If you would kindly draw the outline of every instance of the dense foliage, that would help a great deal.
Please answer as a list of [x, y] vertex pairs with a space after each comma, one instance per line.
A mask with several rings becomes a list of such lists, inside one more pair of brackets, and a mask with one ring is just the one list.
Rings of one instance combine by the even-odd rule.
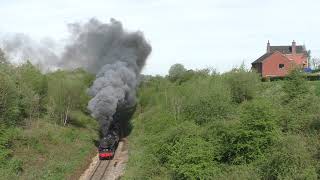
[[282, 81], [262, 82], [258, 74], [241, 67], [223, 74], [210, 73], [210, 71], [192, 71], [192, 75], [185, 70], [177, 76], [173, 76], [172, 68], [168, 77], [155, 77], [149, 78], [142, 83], [139, 92], [139, 105], [133, 124], [134, 128], [130, 138], [130, 157], [125, 179], [132, 179], [320, 179], [320, 143], [319, 139], [320, 125], [320, 83], [306, 81], [299, 70], [292, 71], [290, 75]]
[[0, 179], [62, 179], [71, 174], [85, 161], [85, 157], [92, 153], [93, 145], [92, 140], [96, 138], [96, 126], [95, 122], [86, 111], [86, 106], [89, 98], [86, 91], [92, 81], [93, 76], [82, 70], [66, 71], [58, 71], [50, 73], [41, 73], [40, 70], [29, 62], [19, 65], [11, 65], [5, 58], [4, 53], [0, 51]]

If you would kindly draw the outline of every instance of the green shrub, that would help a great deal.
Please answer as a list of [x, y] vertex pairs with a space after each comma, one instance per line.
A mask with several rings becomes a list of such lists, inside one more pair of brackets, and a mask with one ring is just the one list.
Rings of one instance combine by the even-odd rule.
[[301, 96], [303, 96], [309, 93], [309, 89], [308, 89], [306, 80], [304, 76], [300, 70], [299, 69], [295, 69], [290, 72], [290, 73], [286, 78], [283, 88], [284, 91], [287, 95], [286, 103], [287, 102]]
[[192, 120], [198, 124], [201, 125], [212, 121], [223, 120], [229, 119], [234, 113], [235, 112], [235, 108], [233, 104], [229, 94], [228, 95], [228, 90], [221, 91], [213, 88], [209, 95], [205, 95], [183, 105], [183, 111], [185, 119], [190, 120]]
[[259, 166], [259, 170], [264, 180], [265, 179], [317, 179], [317, 175], [316, 170], [313, 165], [314, 164], [309, 153], [306, 148], [306, 144], [302, 138], [298, 136], [284, 136], [278, 143], [274, 145], [264, 159], [261, 159], [261, 162]]
[[311, 126], [315, 123], [316, 123], [319, 116], [319, 111], [320, 105], [318, 102], [320, 101], [319, 97], [315, 96], [311, 94], [305, 94], [307, 95], [300, 96], [293, 99], [288, 102], [283, 106], [281, 114], [281, 119], [282, 127], [283, 131], [288, 132], [288, 131], [293, 132], [305, 132], [315, 129]]
[[217, 177], [213, 178], [215, 179], [224, 180], [228, 179], [233, 180], [256, 180], [261, 179], [261, 177], [257, 171], [255, 166], [252, 164], [248, 165], [232, 165], [225, 167], [223, 168], [225, 168], [222, 173]]
[[8, 125], [15, 125], [20, 119], [19, 114], [20, 116], [19, 105], [19, 95], [16, 88], [14, 80], [8, 75], [4, 73], [0, 72], [0, 123], [4, 123]]
[[240, 117], [240, 123], [236, 126], [234, 126], [226, 130], [222, 137], [225, 144], [224, 147], [222, 161], [237, 164], [249, 163], [262, 157], [267, 149], [275, 142], [279, 135], [279, 128], [277, 125], [277, 121], [276, 110], [272, 108], [272, 104], [264, 99], [256, 99], [256, 100], [248, 102], [242, 105]]
[[208, 179], [219, 173], [219, 169], [216, 165], [214, 161], [215, 155], [216, 153], [214, 147], [211, 146], [211, 144], [205, 141], [200, 137], [186, 137], [180, 139], [170, 148], [172, 152], [169, 157], [168, 164], [170, 169], [173, 173], [173, 179]]
[[244, 69], [239, 68], [241, 69], [236, 69], [232, 71], [227, 73], [224, 75], [231, 90], [232, 96], [233, 101], [239, 103], [244, 102], [242, 101], [250, 100], [254, 98], [258, 92], [257, 91], [259, 90], [260, 78], [258, 74], [254, 72], [247, 71]]

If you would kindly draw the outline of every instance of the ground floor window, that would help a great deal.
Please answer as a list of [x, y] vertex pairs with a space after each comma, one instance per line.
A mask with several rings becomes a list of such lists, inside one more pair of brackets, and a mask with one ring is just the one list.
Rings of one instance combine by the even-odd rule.
[[279, 64], [279, 69], [283, 69], [284, 68], [284, 64]]

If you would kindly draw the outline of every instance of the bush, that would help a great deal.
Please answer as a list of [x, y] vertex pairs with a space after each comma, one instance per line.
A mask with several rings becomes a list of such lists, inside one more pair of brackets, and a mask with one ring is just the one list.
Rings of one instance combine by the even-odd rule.
[[222, 135], [222, 142], [224, 143], [223, 156], [222, 161], [235, 164], [240, 164], [249, 163], [264, 156], [265, 151], [271, 146], [279, 136], [279, 132], [277, 124], [277, 120], [276, 111], [272, 108], [271, 103], [263, 99], [258, 99], [250, 102], [246, 102], [241, 109], [240, 120], [239, 124], [228, 129]]
[[11, 148], [12, 148], [13, 142], [12, 143], [13, 139], [18, 135], [15, 135], [19, 132], [17, 129], [8, 127], [8, 126], [1, 124], [0, 125], [0, 175], [3, 175], [0, 177], [5, 177], [4, 174], [1, 173], [1, 171], [9, 173], [17, 174], [22, 171], [22, 161], [12, 157], [13, 156]]
[[259, 166], [259, 169], [264, 180], [265, 179], [317, 179], [317, 175], [316, 170], [313, 165], [313, 163], [309, 152], [307, 151], [305, 142], [301, 137], [297, 136], [285, 136], [276, 144], [272, 148], [267, 155], [261, 162]]
[[0, 123], [3, 123], [9, 125], [15, 125], [20, 120], [19, 101], [19, 95], [16, 88], [14, 80], [8, 75], [4, 73], [0, 72], [0, 85], [1, 83], [0, 90]]
[[293, 132], [306, 132], [314, 128], [310, 129], [311, 125], [312, 124], [316, 122], [318, 117], [319, 117], [319, 112], [320, 104], [318, 103], [320, 100], [319, 98], [311, 94], [305, 94], [307, 95], [300, 96], [295, 98], [291, 100], [283, 107], [283, 111], [281, 113], [282, 125], [283, 131], [288, 132], [288, 131]]
[[306, 95], [309, 91], [305, 78], [302, 73], [299, 69], [293, 69], [286, 78], [283, 88], [284, 91], [287, 95], [286, 103], [287, 102], [294, 99], [295, 98]]
[[232, 96], [233, 101], [237, 103], [241, 103], [241, 102], [253, 99], [256, 95], [258, 90], [259, 90], [260, 78], [258, 74], [254, 72], [247, 71], [243, 69], [236, 69], [224, 75], [231, 90]]
[[235, 105], [234, 105], [230, 96], [229, 90], [223, 87], [213, 87], [207, 93], [203, 88], [203, 94], [196, 98], [190, 100], [186, 103], [184, 103], [182, 108], [183, 110], [184, 118], [187, 120], [192, 120], [198, 124], [201, 125], [209, 122], [223, 120], [227, 120], [231, 118], [234, 114], [235, 110]]
[[217, 174], [220, 170], [216, 166], [214, 160], [216, 153], [214, 147], [210, 146], [212, 145], [199, 137], [186, 137], [178, 140], [171, 148], [171, 153], [169, 157], [169, 162], [168, 160], [169, 167], [173, 172], [173, 179], [209, 179]]

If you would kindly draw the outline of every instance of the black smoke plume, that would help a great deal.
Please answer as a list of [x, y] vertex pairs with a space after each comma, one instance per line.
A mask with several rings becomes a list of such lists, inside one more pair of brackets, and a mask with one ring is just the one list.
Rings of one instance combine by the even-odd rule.
[[65, 54], [63, 56], [63, 66], [71, 68], [82, 67], [86, 67], [88, 71], [96, 73], [96, 78], [89, 90], [89, 95], [93, 97], [88, 104], [88, 108], [91, 112], [93, 117], [99, 121], [101, 129], [103, 135], [106, 135], [110, 126], [113, 122], [114, 116], [118, 109], [124, 109], [133, 107], [136, 103], [136, 90], [139, 76], [142, 69], [151, 50], [151, 46], [145, 39], [141, 32], [128, 32], [124, 30], [122, 24], [112, 18], [109, 24], [102, 23], [95, 19], [91, 19], [87, 24], [74, 24], [70, 25], [73, 39], [73, 43], [67, 46]]
[[101, 129], [103, 135], [106, 135], [111, 124], [114, 124], [114, 117], [117, 111], [134, 107], [136, 103], [136, 90], [140, 73], [151, 50], [151, 46], [145, 39], [143, 33], [139, 32], [129, 32], [123, 29], [121, 22], [111, 19], [110, 23], [103, 23], [94, 18], [85, 23], [76, 23], [68, 25], [71, 35], [69, 39], [69, 43], [64, 47], [63, 53], [59, 56], [55, 54], [50, 45], [54, 45], [54, 43], [36, 43], [26, 35], [18, 34], [12, 37], [2, 40], [2, 47], [9, 56], [21, 59], [32, 59], [30, 61], [57, 68], [68, 69], [83, 68], [92, 73], [96, 74], [96, 78], [88, 93], [92, 98], [88, 104], [88, 108], [91, 112], [92, 116], [99, 121]]

